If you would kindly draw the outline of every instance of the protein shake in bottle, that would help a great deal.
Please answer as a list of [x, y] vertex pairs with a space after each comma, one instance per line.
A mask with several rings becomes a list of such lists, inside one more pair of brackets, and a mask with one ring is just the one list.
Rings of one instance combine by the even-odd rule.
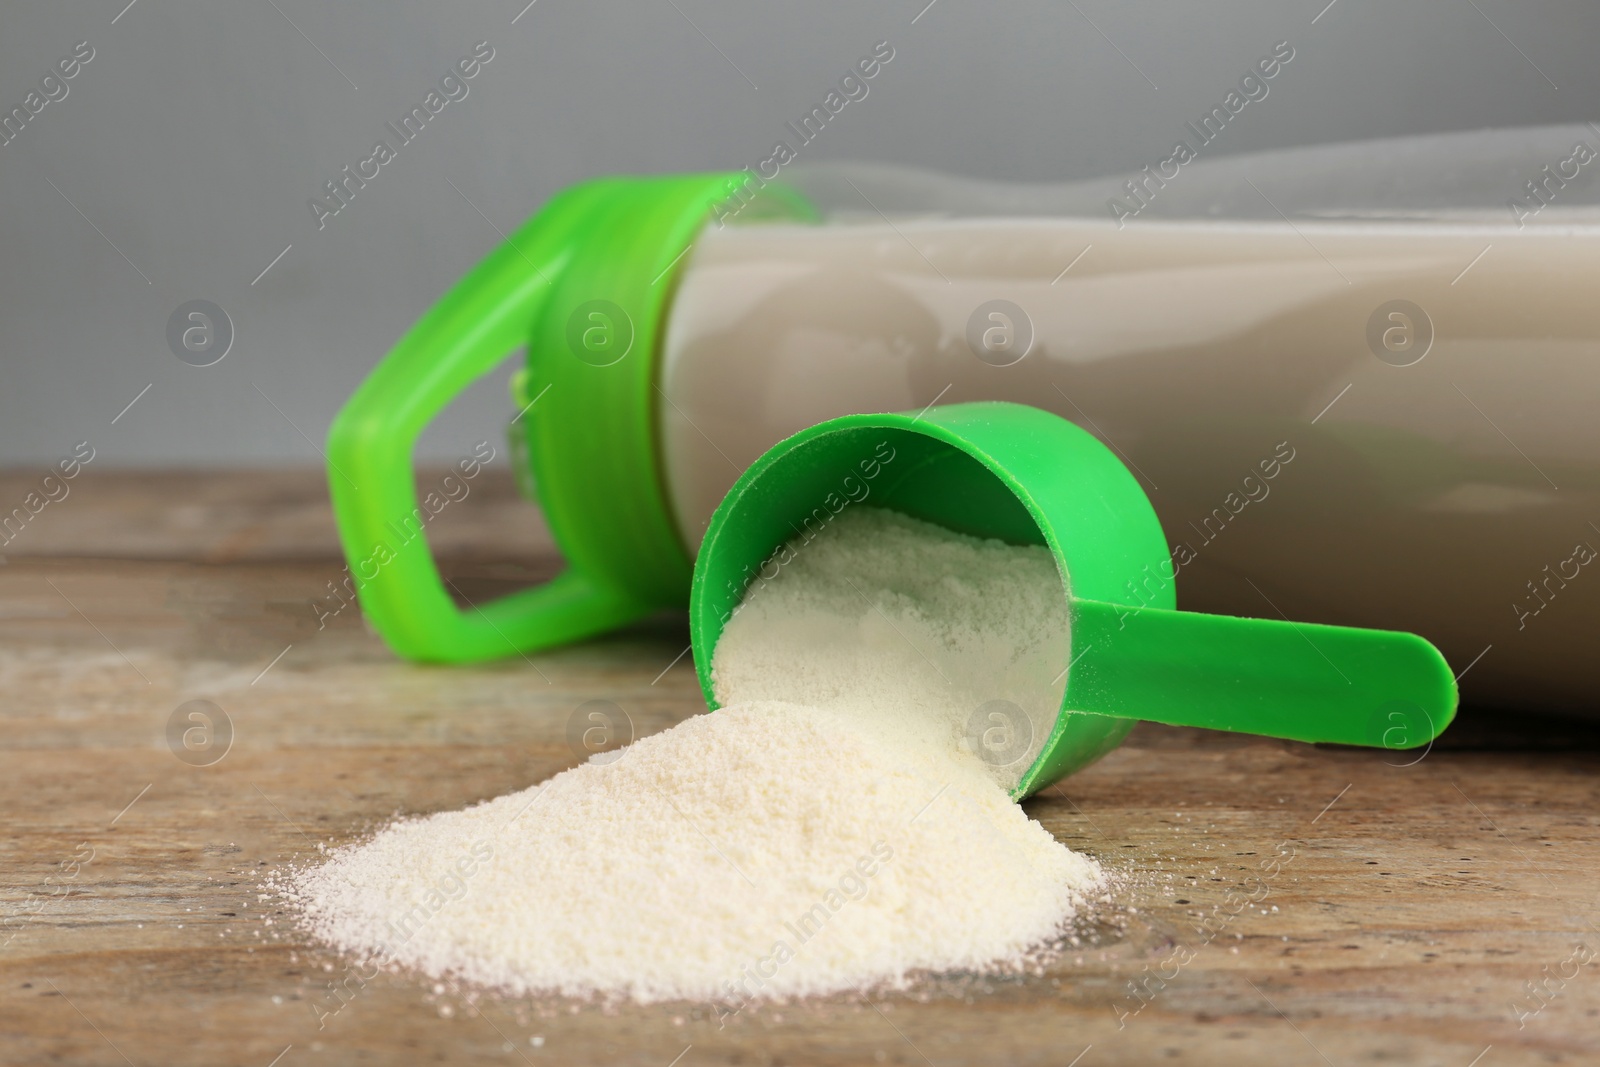
[[[1461, 681], [1468, 698], [1575, 710], [1591, 705], [1600, 685], [1584, 647], [1600, 619], [1600, 583], [1586, 575], [1600, 548], [1600, 425], [1589, 410], [1600, 391], [1600, 307], [1588, 290], [1600, 271], [1600, 134], [1574, 126], [1403, 139], [1211, 159], [1089, 183], [1021, 186], [884, 167], [783, 167], [780, 173], [598, 181], [565, 193], [474, 274], [403, 341], [390, 360], [438, 369], [456, 352], [463, 384], [530, 336], [528, 366], [515, 380], [523, 461], [571, 568], [564, 587], [526, 591], [475, 638], [450, 637], [437, 618], [452, 607], [444, 594], [411, 611], [433, 571], [423, 544], [393, 550], [413, 562], [356, 578], [373, 621], [403, 652], [423, 658], [480, 658], [572, 639], [685, 600], [689, 563], [711, 513], [742, 470], [780, 439], [831, 417], [974, 400], [1011, 400], [1051, 410], [1099, 436], [1137, 475], [1165, 528], [1184, 605], [1195, 610], [1418, 631], [1471, 671]], [[367, 559], [375, 506], [332, 479], [352, 560]], [[400, 395], [363, 388], [331, 435], [334, 453], [357, 425]], [[408, 462], [397, 444], [376, 467]]]

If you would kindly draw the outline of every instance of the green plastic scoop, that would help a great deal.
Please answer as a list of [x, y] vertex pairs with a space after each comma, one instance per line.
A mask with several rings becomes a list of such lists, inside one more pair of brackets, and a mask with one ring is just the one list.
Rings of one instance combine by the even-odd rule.
[[931, 408], [919, 414], [853, 415], [818, 424], [774, 446], [743, 474], [715, 512], [696, 560], [691, 597], [691, 631], [697, 669], [708, 706], [717, 708], [709, 671], [717, 641], [752, 580], [782, 564], [780, 552], [798, 531], [824, 525], [848, 506], [881, 506], [970, 535], [1049, 547], [1055, 558], [1069, 605], [1071, 658], [1059, 717], [1043, 748], [1013, 792], [1020, 800], [1106, 755], [1141, 720], [1307, 741], [1401, 749], [1429, 744], [1453, 719], [1458, 695], [1451, 669], [1435, 647], [1417, 634], [1176, 611], [1175, 571], [1158, 518], [1135, 478], [1110, 450], [1077, 426], [1041, 409], [1006, 403], [970, 403]]

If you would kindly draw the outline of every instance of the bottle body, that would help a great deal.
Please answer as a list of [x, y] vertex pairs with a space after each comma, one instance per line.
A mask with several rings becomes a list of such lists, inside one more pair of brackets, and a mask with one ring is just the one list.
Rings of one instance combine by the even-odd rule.
[[[1587, 185], [1576, 180], [1537, 200], [1516, 182], [1541, 155], [1571, 163], [1566, 131], [1533, 131], [1493, 143], [1446, 137], [1427, 147], [1323, 149], [1194, 167], [1161, 185], [1106, 182], [1028, 191], [872, 171], [821, 174], [824, 223], [708, 227], [697, 240], [668, 317], [660, 376], [661, 459], [675, 519], [691, 550], [721, 497], [745, 467], [778, 440], [833, 416], [975, 400], [1011, 400], [1051, 410], [1095, 434], [1122, 457], [1151, 498], [1173, 551], [1170, 572], [1148, 577], [1145, 592], [1175, 582], [1182, 607], [1209, 612], [1412, 630], [1430, 638], [1465, 675], [1462, 691], [1478, 701], [1581, 711], [1600, 691], [1586, 648], [1600, 620], [1600, 578], [1588, 575], [1600, 544], [1600, 422], [1592, 413], [1600, 391], [1600, 218]], [[1341, 180], [1340, 165], [1369, 184]]]

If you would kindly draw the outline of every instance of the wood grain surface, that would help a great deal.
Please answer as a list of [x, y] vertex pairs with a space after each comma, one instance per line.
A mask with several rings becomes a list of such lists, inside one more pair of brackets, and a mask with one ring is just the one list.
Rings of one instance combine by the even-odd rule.
[[[905, 993], [764, 1006], [719, 1024], [705, 1005], [614, 1006], [494, 996], [405, 975], [349, 976], [344, 961], [305, 940], [259, 889], [267, 873], [368, 832], [396, 814], [448, 810], [525, 787], [575, 762], [567, 718], [586, 699], [614, 700], [644, 735], [702, 711], [683, 618], [668, 616], [580, 646], [473, 668], [420, 667], [397, 661], [351, 609], [321, 618], [315, 607], [342, 573], [320, 474], [306, 471], [87, 472], [0, 551], [0, 805], [0, 1063], [305, 1065], [355, 1063], [737, 1065], [774, 1064], [1429, 1064], [1458, 1067], [1600, 1062], [1600, 782], [1594, 728], [1472, 708], [1427, 756], [1310, 746], [1142, 725], [1119, 751], [1026, 806], [1059, 839], [1116, 871], [1117, 888], [1074, 932], [1080, 944], [1038, 973], [1005, 977], [934, 975]], [[490, 475], [432, 531], [448, 574], [475, 601], [549, 575], [557, 565], [536, 515]], [[196, 699], [221, 709], [207, 748], [169, 744], [169, 722]], [[0, 492], [21, 499], [33, 474], [0, 475]]]

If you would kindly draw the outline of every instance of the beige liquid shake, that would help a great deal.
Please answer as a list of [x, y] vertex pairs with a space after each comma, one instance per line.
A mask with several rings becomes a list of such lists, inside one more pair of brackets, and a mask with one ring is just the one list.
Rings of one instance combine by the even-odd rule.
[[1173, 549], [1181, 605], [1197, 610], [1415, 630], [1436, 642], [1459, 670], [1490, 647], [1462, 684], [1469, 698], [1572, 708], [1593, 704], [1600, 682], [1588, 651], [1600, 617], [1600, 567], [1588, 566], [1600, 544], [1600, 296], [1600, 225], [1553, 210], [1521, 230], [1498, 217], [1449, 223], [1136, 221], [1122, 228], [1104, 219], [896, 218], [709, 229], [698, 241], [670, 314], [662, 376], [665, 473], [677, 520], [691, 548], [736, 475], [779, 439], [820, 421], [853, 412], [920, 409], [935, 401], [1010, 400], [1047, 408], [1092, 431], [1122, 455], [1150, 495]]

